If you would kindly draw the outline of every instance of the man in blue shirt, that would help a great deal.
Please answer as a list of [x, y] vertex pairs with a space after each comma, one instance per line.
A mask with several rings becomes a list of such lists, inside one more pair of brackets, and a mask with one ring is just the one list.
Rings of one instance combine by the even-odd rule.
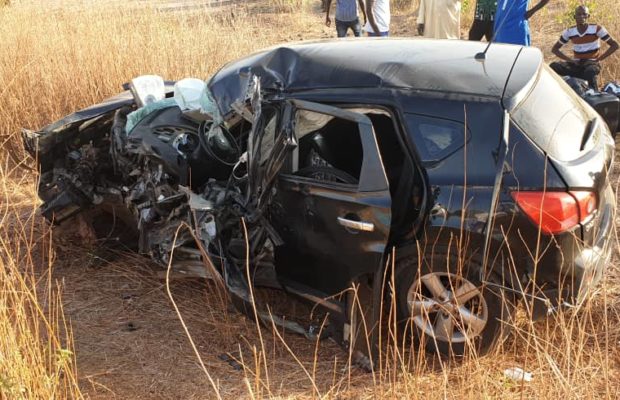
[[521, 45], [529, 46], [531, 42], [529, 25], [528, 21], [534, 14], [548, 4], [549, 0], [540, 0], [535, 6], [528, 10], [529, 0], [498, 0], [497, 9], [495, 16], [494, 29], [494, 41], [498, 42]]
[[[358, 3], [364, 17], [365, 22], [366, 20], [366, 16], [363, 0], [357, 0], [357, 5], [355, 0], [336, 0], [336, 16], [335, 16], [337, 36], [340, 37], [346, 37], [349, 27], [353, 32], [353, 34], [357, 37], [361, 36], [361, 26], [358, 15]], [[326, 0], [325, 4], [326, 18], [325, 23], [327, 27], [331, 26], [330, 9], [332, 0]]]

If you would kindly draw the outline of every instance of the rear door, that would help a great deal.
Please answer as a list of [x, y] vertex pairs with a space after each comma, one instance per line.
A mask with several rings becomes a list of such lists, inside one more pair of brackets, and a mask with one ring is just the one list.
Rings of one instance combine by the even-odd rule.
[[371, 122], [365, 115], [320, 104], [293, 100], [284, 129], [290, 129], [298, 145], [281, 170], [271, 211], [272, 220], [284, 243], [276, 249], [276, 268], [284, 286], [313, 289], [323, 294], [331, 295], [348, 288], [352, 280], [361, 275], [374, 272], [382, 266], [383, 257], [390, 230], [391, 216], [391, 201], [389, 187]]

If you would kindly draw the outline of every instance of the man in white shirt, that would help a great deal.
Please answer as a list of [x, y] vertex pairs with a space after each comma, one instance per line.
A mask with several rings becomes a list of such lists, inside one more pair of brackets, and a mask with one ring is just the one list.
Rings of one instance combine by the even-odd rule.
[[460, 22], [461, 0], [421, 0], [417, 21], [418, 25], [418, 33], [428, 38], [443, 39], [460, 39]]
[[389, 0], [366, 0], [366, 8], [367, 22], [364, 28], [368, 35], [369, 36], [389, 36], [390, 14], [390, 7]]

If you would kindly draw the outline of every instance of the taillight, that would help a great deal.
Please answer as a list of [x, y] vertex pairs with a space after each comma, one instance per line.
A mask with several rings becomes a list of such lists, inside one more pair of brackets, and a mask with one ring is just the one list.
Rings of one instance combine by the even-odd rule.
[[596, 196], [593, 192], [583, 191], [559, 192], [527, 191], [511, 192], [512, 197], [528, 217], [545, 233], [552, 234], [566, 231], [586, 220], [593, 214], [596, 209]]

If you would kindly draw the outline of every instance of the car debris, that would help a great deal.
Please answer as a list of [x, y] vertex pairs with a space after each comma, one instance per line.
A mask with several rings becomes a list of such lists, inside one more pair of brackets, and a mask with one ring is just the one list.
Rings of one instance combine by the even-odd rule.
[[522, 368], [518, 367], [513, 367], [505, 370], [504, 372], [504, 376], [509, 379], [513, 381], [522, 382], [531, 382], [533, 378], [532, 372], [525, 372]]

